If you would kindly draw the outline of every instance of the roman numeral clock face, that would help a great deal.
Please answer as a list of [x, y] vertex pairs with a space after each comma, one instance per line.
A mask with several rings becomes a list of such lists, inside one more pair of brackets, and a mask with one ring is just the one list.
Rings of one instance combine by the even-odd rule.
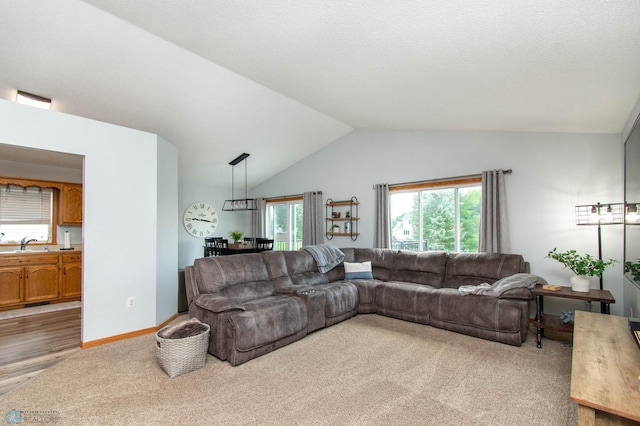
[[209, 236], [215, 231], [218, 221], [217, 212], [212, 206], [207, 203], [201, 202], [197, 202], [190, 205], [185, 211], [183, 218], [183, 222], [186, 230], [192, 237], [203, 238]]

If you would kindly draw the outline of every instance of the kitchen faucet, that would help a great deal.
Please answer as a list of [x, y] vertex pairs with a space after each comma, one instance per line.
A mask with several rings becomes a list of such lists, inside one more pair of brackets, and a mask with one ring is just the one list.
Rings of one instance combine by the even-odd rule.
[[27, 240], [28, 237], [24, 237], [21, 241], [20, 251], [25, 251], [28, 244], [31, 242], [37, 241], [37, 239], [31, 239]]

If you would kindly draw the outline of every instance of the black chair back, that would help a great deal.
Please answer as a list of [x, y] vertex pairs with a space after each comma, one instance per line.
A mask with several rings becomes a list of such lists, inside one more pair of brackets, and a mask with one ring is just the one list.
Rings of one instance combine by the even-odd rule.
[[260, 238], [256, 238], [255, 248], [260, 251], [273, 250], [274, 243], [274, 239]]
[[204, 257], [216, 256], [215, 247], [215, 238], [217, 237], [208, 237], [204, 239], [205, 244], [204, 247]]

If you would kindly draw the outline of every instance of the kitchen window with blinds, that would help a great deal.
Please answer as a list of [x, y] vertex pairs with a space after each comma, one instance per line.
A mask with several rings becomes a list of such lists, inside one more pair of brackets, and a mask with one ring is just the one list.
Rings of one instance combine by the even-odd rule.
[[52, 188], [24, 187], [12, 185], [2, 185], [0, 189], [0, 243], [7, 244], [17, 244], [24, 238], [35, 239], [39, 242], [51, 243], [52, 237], [53, 213], [53, 192]]

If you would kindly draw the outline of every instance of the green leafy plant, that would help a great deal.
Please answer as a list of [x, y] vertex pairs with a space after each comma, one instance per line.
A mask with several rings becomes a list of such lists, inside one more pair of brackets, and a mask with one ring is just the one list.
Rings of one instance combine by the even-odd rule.
[[590, 276], [600, 276], [608, 266], [619, 262], [613, 259], [606, 260], [597, 259], [590, 255], [589, 254], [583, 255], [578, 254], [576, 250], [569, 250], [565, 252], [558, 252], [555, 247], [553, 250], [549, 251], [546, 257], [556, 260], [571, 270], [577, 275]]
[[245, 234], [244, 232], [237, 230], [236, 230], [229, 231], [229, 237], [233, 239], [234, 242], [238, 242], [242, 240]]
[[625, 273], [631, 273], [635, 281], [639, 281], [640, 283], [640, 261], [633, 262], [629, 261], [628, 260], [625, 264]]

